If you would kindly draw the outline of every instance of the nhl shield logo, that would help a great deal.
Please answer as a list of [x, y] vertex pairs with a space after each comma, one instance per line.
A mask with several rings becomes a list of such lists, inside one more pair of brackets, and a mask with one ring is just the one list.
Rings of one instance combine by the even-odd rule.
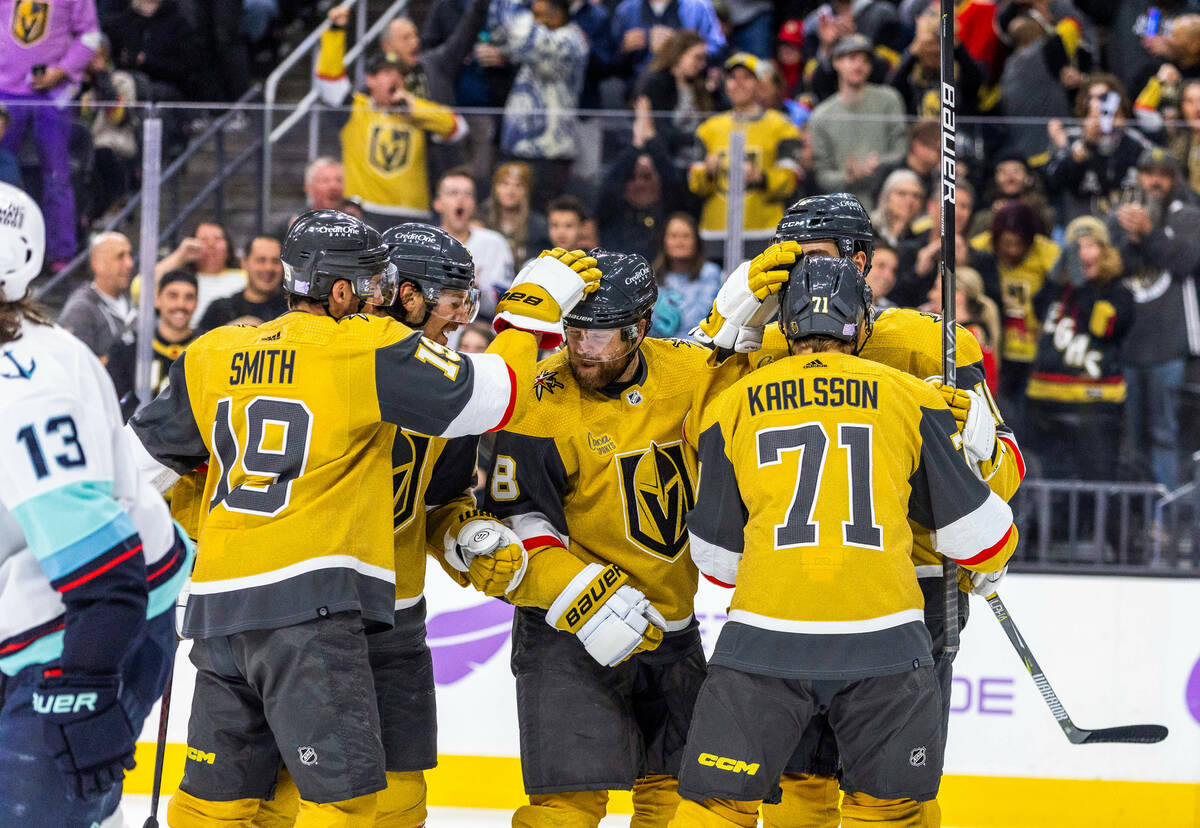
[[913, 767], [924, 767], [926, 763], [926, 750], [925, 746], [921, 746], [913, 749], [910, 753], [910, 765]]
[[318, 757], [314, 748], [310, 746], [299, 746], [298, 751], [299, 759], [304, 766], [314, 766], [318, 764]]
[[394, 500], [394, 531], [399, 531], [411, 521], [415, 512], [415, 505], [423, 474], [424, 467], [428, 453], [429, 437], [404, 431], [397, 431], [394, 441], [392, 455], [393, 492]]
[[391, 175], [398, 172], [406, 166], [409, 154], [411, 137], [408, 131], [399, 128], [380, 125], [373, 127], [371, 131], [368, 158], [370, 165], [382, 173]]
[[11, 32], [15, 40], [23, 46], [31, 46], [43, 38], [46, 33], [50, 8], [50, 3], [43, 0], [17, 0], [13, 8], [13, 14], [11, 26]]
[[617, 456], [628, 537], [631, 541], [654, 556], [673, 561], [686, 549], [688, 541], [685, 516], [694, 506], [694, 490], [681, 442], [661, 445], [652, 442], [650, 448]]

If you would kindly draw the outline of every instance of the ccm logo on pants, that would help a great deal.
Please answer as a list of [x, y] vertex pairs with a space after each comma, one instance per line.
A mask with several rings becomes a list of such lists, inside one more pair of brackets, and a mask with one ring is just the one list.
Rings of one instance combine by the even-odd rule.
[[710, 753], [701, 753], [698, 758], [699, 764], [709, 767], [714, 767], [718, 769], [735, 773], [745, 773], [752, 776], [758, 772], [760, 765], [756, 763], [750, 764], [743, 761], [725, 757], [720, 757]]
[[186, 753], [189, 760], [212, 765], [215, 763], [215, 753], [211, 752], [205, 752], [188, 745]]

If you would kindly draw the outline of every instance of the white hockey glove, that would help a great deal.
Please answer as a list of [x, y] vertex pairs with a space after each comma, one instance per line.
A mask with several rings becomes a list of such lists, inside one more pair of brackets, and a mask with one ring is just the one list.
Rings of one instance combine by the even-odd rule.
[[972, 390], [950, 387], [942, 383], [940, 375], [927, 380], [935, 385], [946, 401], [959, 427], [965, 451], [977, 476], [979, 475], [978, 463], [992, 459], [996, 448], [996, 422], [989, 405], [982, 395]]
[[581, 250], [569, 251], [556, 248], [542, 253], [539, 257], [531, 261], [518, 273], [511, 286], [499, 299], [493, 324], [497, 332], [513, 327], [533, 333], [539, 337], [539, 348], [545, 350], [558, 347], [564, 339], [562, 318], [588, 293], [592, 293], [598, 288], [601, 275], [594, 259]]
[[986, 599], [996, 592], [1000, 583], [1006, 574], [1007, 566], [997, 571], [985, 573], [981, 572], [972, 572], [970, 575], [972, 586], [972, 593], [980, 596]]
[[764, 327], [776, 314], [779, 302], [778, 291], [788, 280], [791, 268], [803, 252], [800, 244], [792, 240], [772, 245], [749, 262], [744, 262], [730, 274], [721, 287], [707, 317], [691, 332], [691, 336], [699, 341], [724, 349], [744, 353], [761, 349]]
[[642, 592], [625, 584], [629, 577], [618, 566], [593, 563], [585, 567], [558, 596], [547, 611], [546, 621], [553, 627], [576, 635], [590, 655], [601, 665], [614, 667], [637, 652], [652, 650], [661, 642], [667, 624], [660, 612], [651, 605]]
[[510, 529], [485, 512], [471, 510], [460, 516], [444, 538], [444, 558], [452, 568], [464, 574], [476, 589], [491, 597], [503, 596], [517, 587], [523, 578], [528, 565], [528, 555], [519, 537]]

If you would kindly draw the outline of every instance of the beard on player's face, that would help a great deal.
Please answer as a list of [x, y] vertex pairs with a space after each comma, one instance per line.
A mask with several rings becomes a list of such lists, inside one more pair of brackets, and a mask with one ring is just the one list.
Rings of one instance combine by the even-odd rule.
[[572, 372], [580, 386], [592, 390], [599, 390], [619, 379], [639, 353], [635, 350], [618, 359], [610, 361], [592, 361], [569, 350], [569, 364]]

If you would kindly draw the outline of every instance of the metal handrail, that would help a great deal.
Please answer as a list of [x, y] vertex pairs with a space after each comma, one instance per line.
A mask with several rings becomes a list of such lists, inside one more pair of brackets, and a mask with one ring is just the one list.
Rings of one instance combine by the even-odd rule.
[[[259, 228], [266, 228], [270, 223], [271, 200], [271, 178], [273, 171], [272, 147], [302, 118], [308, 114], [319, 98], [315, 86], [296, 104], [289, 115], [278, 126], [273, 128], [273, 115], [279, 85], [286, 73], [306, 54], [313, 53], [312, 58], [315, 64], [316, 56], [314, 50], [319, 44], [321, 36], [332, 27], [326, 18], [279, 64], [267, 79], [264, 94], [260, 196]], [[409, 0], [395, 0], [374, 23], [364, 31], [366, 18], [365, 7], [366, 0], [348, 0], [340, 5], [350, 7], [359, 5], [356, 21], [356, 44], [344, 55], [343, 68], [356, 62], [356, 82], [360, 82], [363, 70], [362, 63], [366, 48], [390, 22], [405, 9]]]
[[[184, 151], [163, 170], [160, 179], [160, 186], [174, 180], [183, 170], [186, 164], [215, 136], [222, 135], [229, 122], [249, 104], [263, 89], [262, 84], [255, 83], [222, 115], [216, 119], [203, 131], [189, 142]], [[90, 252], [85, 246], [64, 268], [35, 290], [35, 298], [41, 298], [62, 281], [74, 275], [89, 258]], [[106, 223], [99, 232], [111, 232], [128, 220], [140, 206], [143, 194], [140, 189], [128, 201], [117, 214]], [[229, 173], [219, 169], [212, 182], [218, 185], [228, 178]], [[154, 103], [149, 103], [146, 110], [148, 117], [154, 117], [156, 111], [163, 108]], [[160, 234], [159, 243], [166, 237], [166, 233]]]

